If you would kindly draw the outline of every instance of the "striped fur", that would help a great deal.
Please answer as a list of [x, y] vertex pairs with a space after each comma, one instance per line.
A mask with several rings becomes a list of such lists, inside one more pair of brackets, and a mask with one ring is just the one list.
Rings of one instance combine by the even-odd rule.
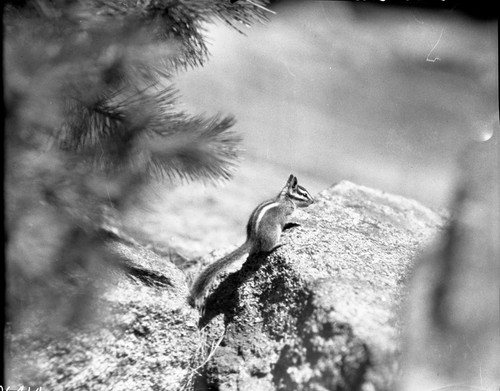
[[312, 203], [313, 199], [309, 192], [303, 187], [299, 185], [297, 185], [297, 187], [287, 195], [292, 199], [300, 203], [304, 203], [308, 205]]
[[283, 188], [277, 198], [288, 198], [292, 200], [298, 207], [304, 207], [309, 205], [314, 202], [313, 198], [307, 190], [302, 186], [298, 185], [297, 178], [292, 174], [291, 174], [284, 188]]
[[247, 237], [250, 238], [254, 237], [258, 230], [260, 223], [265, 215], [269, 210], [274, 208], [279, 207], [280, 204], [274, 198], [273, 200], [269, 200], [262, 203], [256, 208], [254, 210], [251, 215], [247, 224]]
[[255, 218], [254, 227], [257, 232], [259, 230], [259, 226], [262, 219], [266, 214], [271, 209], [279, 207], [280, 203], [276, 202], [270, 202], [272, 203], [267, 203], [262, 207], [260, 209], [256, 214]]

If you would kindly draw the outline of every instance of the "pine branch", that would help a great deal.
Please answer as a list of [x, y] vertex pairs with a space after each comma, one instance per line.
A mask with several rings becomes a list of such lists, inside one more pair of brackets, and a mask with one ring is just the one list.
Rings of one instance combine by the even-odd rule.
[[107, 95], [90, 107], [85, 107], [76, 103], [72, 104], [71, 123], [67, 123], [60, 139], [63, 149], [76, 151], [96, 168], [104, 172], [110, 172], [128, 167], [134, 172], [162, 178], [207, 179], [228, 178], [234, 167], [239, 150], [237, 146], [242, 139], [233, 132], [227, 130], [235, 123], [232, 117], [219, 117], [205, 118], [201, 116], [192, 117], [184, 113], [175, 111], [177, 92], [172, 86], [161, 89], [153, 85], [132, 93], [129, 89], [123, 89]]
[[241, 140], [237, 134], [228, 130], [234, 123], [234, 119], [230, 117], [222, 117], [216, 116], [209, 119], [198, 117], [188, 118], [183, 116], [176, 126], [178, 132], [168, 137], [153, 136], [146, 139], [141, 145], [143, 149], [149, 151], [149, 169], [154, 174], [169, 178], [176, 176], [186, 180], [201, 179], [207, 179], [214, 180], [219, 178], [228, 179], [233, 171], [239, 152], [238, 146]]

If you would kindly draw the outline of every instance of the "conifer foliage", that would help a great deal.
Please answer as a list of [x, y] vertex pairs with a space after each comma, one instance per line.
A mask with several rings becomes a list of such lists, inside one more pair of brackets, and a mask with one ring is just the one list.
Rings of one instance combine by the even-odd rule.
[[178, 94], [173, 82], [175, 75], [201, 65], [209, 58], [203, 28], [218, 19], [238, 28], [265, 19], [263, 1], [189, 0], [25, 0], [8, 2], [4, 7], [4, 94], [6, 113], [5, 121], [8, 282], [11, 308], [22, 308], [41, 297], [51, 297], [58, 288], [57, 300], [68, 293], [60, 289], [61, 279], [58, 272], [67, 276], [77, 270], [84, 270], [90, 280], [95, 269], [88, 265], [100, 263], [98, 231], [103, 221], [102, 205], [112, 205], [118, 208], [150, 178], [219, 179], [229, 177], [238, 155], [239, 136], [231, 129], [235, 119], [226, 115], [203, 116], [186, 113], [178, 109]]

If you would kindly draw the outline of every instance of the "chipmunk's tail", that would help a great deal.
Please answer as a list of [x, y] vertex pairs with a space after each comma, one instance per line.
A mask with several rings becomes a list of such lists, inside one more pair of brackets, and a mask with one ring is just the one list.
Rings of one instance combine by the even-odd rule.
[[190, 305], [194, 307], [200, 307], [200, 306], [204, 299], [206, 292], [218, 275], [226, 270], [235, 263], [242, 257], [250, 252], [251, 246], [251, 242], [248, 240], [236, 249], [210, 265], [201, 272], [194, 282], [191, 288], [189, 300]]

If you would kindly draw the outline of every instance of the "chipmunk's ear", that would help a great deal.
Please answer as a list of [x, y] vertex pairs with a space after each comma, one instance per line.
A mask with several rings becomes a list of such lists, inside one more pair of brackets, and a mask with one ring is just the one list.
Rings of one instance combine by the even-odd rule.
[[294, 183], [296, 186], [296, 178], [291, 174], [288, 179], [285, 185], [282, 189], [279, 194], [279, 197], [282, 197], [286, 195], [294, 186]]
[[296, 188], [297, 184], [297, 178], [292, 174], [291, 174], [288, 179], [287, 184], [290, 189]]

